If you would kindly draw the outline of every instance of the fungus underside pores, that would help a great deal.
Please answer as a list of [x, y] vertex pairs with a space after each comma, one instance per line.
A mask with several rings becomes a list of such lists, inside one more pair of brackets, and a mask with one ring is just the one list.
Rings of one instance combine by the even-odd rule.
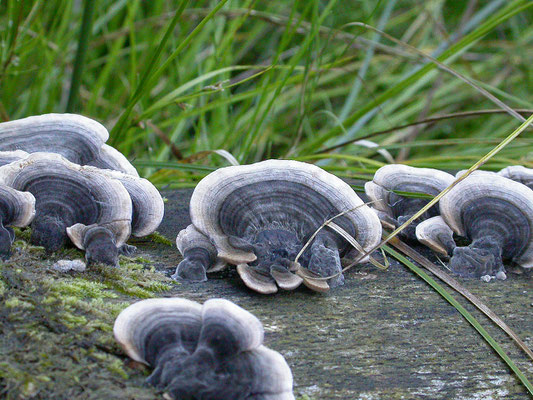
[[[469, 277], [495, 276], [504, 279], [505, 271], [503, 260], [513, 261], [525, 268], [533, 268], [533, 190], [524, 185], [493, 173], [482, 171], [476, 171], [458, 184], [439, 201], [440, 214], [423, 222], [416, 227], [417, 239], [440, 254], [451, 256], [449, 265], [451, 270], [462, 276]], [[453, 236], [454, 233], [471, 241], [470, 245], [464, 247], [456, 246]]]
[[100, 262], [111, 265], [117, 265], [119, 253], [130, 254], [135, 248], [124, 243], [131, 233], [135, 236], [145, 236], [155, 231], [163, 217], [163, 201], [157, 189], [148, 181], [139, 177], [137, 172], [124, 155], [105, 143], [109, 136], [105, 127], [96, 121], [80, 115], [70, 114], [45, 114], [7, 122], [0, 124], [0, 163], [3, 167], [0, 176], [3, 182], [16, 189], [33, 193], [36, 198], [36, 217], [32, 225], [32, 243], [44, 246], [49, 253], [58, 250], [66, 241], [68, 236], [77, 247], [85, 251], [88, 262]]
[[86, 251], [86, 258], [91, 261], [115, 265], [118, 260], [118, 248], [123, 245], [129, 236], [132, 214], [132, 204], [128, 193], [122, 184], [118, 181], [90, 171], [68, 161], [58, 154], [48, 153], [34, 153], [23, 159], [0, 167], [0, 181], [17, 190], [29, 192], [35, 197], [36, 214], [32, 224], [32, 243], [44, 246], [47, 251], [56, 251], [65, 244], [68, 235], [74, 243]]
[[0, 259], [5, 259], [9, 257], [11, 252], [11, 245], [14, 239], [15, 235], [11, 226], [22, 227], [26, 226], [31, 223], [35, 215], [35, 198], [31, 193], [19, 191], [0, 183]]
[[[335, 223], [355, 238], [365, 251], [378, 244], [381, 237], [381, 228], [378, 217], [372, 212], [346, 183], [316, 166], [296, 161], [269, 160], [254, 164], [222, 168], [210, 174], [196, 186], [190, 201], [191, 226], [179, 233], [176, 241], [178, 248], [184, 257], [173, 277], [195, 281], [206, 280], [206, 272], [219, 268], [226, 263], [236, 265], [239, 275], [248, 287], [261, 293], [275, 293], [279, 288], [294, 289], [303, 283], [315, 290], [328, 290], [326, 281], [304, 277], [295, 274], [293, 261], [311, 235], [328, 219], [345, 211], [349, 211], [336, 219]], [[314, 276], [324, 277], [341, 274], [327, 282], [334, 287], [343, 283], [340, 258], [350, 253], [350, 258], [356, 258], [359, 254], [338, 234], [326, 227], [320, 231], [298, 262]]]
[[203, 306], [195, 302], [180, 298], [161, 298], [141, 301], [128, 306], [117, 318], [113, 329], [116, 340], [131, 358], [154, 368], [147, 382], [166, 392], [172, 399], [187, 400], [200, 399], [213, 400], [293, 400], [291, 371], [284, 358], [278, 353], [263, 345], [264, 327], [255, 316], [227, 300], [213, 299], [206, 301]]

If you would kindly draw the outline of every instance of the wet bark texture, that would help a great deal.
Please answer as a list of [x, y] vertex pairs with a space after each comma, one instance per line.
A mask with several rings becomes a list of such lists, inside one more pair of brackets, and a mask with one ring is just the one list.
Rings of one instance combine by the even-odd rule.
[[[265, 344], [283, 354], [293, 371], [296, 398], [306, 399], [526, 399], [531, 397], [506, 365], [457, 311], [427, 285], [399, 263], [392, 260], [388, 271], [378, 270], [370, 265], [357, 267], [346, 273], [346, 284], [325, 294], [314, 293], [303, 287], [291, 292], [281, 291], [274, 295], [259, 295], [246, 288], [233, 268], [209, 276], [208, 282], [192, 284], [180, 282], [170, 284], [170, 290], [157, 294], [163, 296], [178, 296], [201, 302], [211, 298], [227, 298], [256, 315], [265, 326]], [[0, 362], [0, 393], [18, 390], [19, 398], [45, 398], [54, 392], [57, 398], [110, 398], [145, 399], [162, 397], [150, 388], [141, 387], [148, 372], [126, 360], [112, 342], [111, 332], [102, 329], [92, 344], [90, 335], [84, 342], [88, 347], [106, 348], [123, 364], [121, 377], [113, 373], [97, 375], [101, 381], [94, 381], [89, 389], [68, 392], [37, 380], [32, 384], [41, 390], [29, 390], [8, 374], [9, 369]], [[507, 280], [487, 283], [471, 280], [460, 281], [505, 320], [529, 346], [533, 348], [533, 280], [530, 274], [510, 274]], [[167, 200], [165, 218], [159, 232], [173, 242], [179, 230], [189, 225], [188, 202], [192, 190], [164, 191]], [[145, 240], [138, 240], [139, 255], [157, 270], [155, 276], [170, 276], [181, 259], [176, 247]], [[533, 381], [533, 363], [497, 328], [458, 295], [454, 294], [482, 323], [528, 377]], [[68, 386], [67, 370], [56, 368], [51, 364], [45, 376]], [[9, 291], [16, 287], [4, 282], [12, 275], [9, 263], [3, 267], [4, 285], [3, 302], [10, 298]], [[76, 357], [76, 364], [81, 370], [94, 368], [94, 357]], [[15, 336], [16, 324], [7, 314], [2, 321], [11, 321], [13, 328], [0, 328], [4, 338]], [[14, 361], [10, 358], [7, 366], [17, 362], [17, 371], [32, 372], [32, 362]], [[136, 295], [120, 293], [119, 301], [130, 304], [138, 299]], [[0, 355], [9, 353], [7, 339], [0, 342]], [[59, 332], [69, 343], [75, 340], [70, 331]], [[93, 271], [87, 279], [98, 280], [98, 275]], [[90, 321], [92, 317], [89, 311], [85, 317]], [[41, 273], [49, 274], [47, 267]], [[23, 351], [23, 347], [11, 351]]]
[[[213, 297], [225, 297], [257, 315], [265, 325], [267, 345], [281, 352], [293, 370], [296, 395], [306, 395], [314, 399], [527, 399], [528, 394], [506, 365], [459, 313], [431, 288], [402, 265], [391, 259], [390, 270], [381, 271], [368, 264], [345, 273], [346, 284], [325, 294], [314, 293], [303, 287], [293, 292], [280, 292], [270, 296], [258, 295], [246, 288], [233, 270], [210, 276], [208, 283], [194, 284], [181, 283], [172, 290], [173, 295], [186, 297], [200, 302]], [[475, 280], [460, 280], [464, 285], [487, 304], [519, 334], [529, 347], [533, 347], [533, 281], [531, 276], [510, 273], [508, 280], [486, 283]], [[167, 213], [161, 232], [172, 239], [187, 222], [187, 193], [168, 193]], [[533, 364], [503, 333], [465, 301], [461, 301], [481, 322], [531, 380], [533, 376]]]

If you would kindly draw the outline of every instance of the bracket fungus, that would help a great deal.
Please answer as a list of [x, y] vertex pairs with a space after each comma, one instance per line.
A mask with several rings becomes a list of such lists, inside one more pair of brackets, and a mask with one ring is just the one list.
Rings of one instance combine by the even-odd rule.
[[11, 246], [15, 236], [11, 226], [24, 227], [30, 224], [35, 215], [35, 198], [30, 192], [22, 192], [0, 183], [0, 258], [5, 259], [10, 256]]
[[60, 154], [68, 160], [80, 165], [91, 165], [103, 168], [111, 169], [138, 176], [136, 169], [131, 165], [124, 155], [105, 143], [109, 137], [107, 129], [97, 121], [77, 114], [53, 114], [46, 114], [0, 123], [0, 151], [7, 151], [22, 150], [29, 153], [42, 152], [47, 152]]
[[118, 171], [138, 177], [140, 176], [134, 166], [130, 163], [124, 155], [113, 147], [106, 144], [103, 144], [99, 151], [99, 157], [89, 162], [88, 165], [94, 166], [99, 168]]
[[132, 205], [131, 228], [131, 234], [137, 237], [141, 237], [146, 236], [154, 232], [160, 224], [164, 215], [164, 201], [156, 187], [148, 180], [134, 175], [121, 172], [116, 170], [102, 169], [90, 166], [84, 166], [83, 170], [90, 173], [100, 174], [119, 181], [127, 191], [131, 199]]
[[109, 137], [107, 129], [99, 123], [89, 118], [74, 114], [44, 114], [6, 122], [0, 123], [0, 150], [5, 151], [22, 150], [29, 153], [42, 152], [48, 152], [60, 154], [70, 161], [81, 165], [86, 164], [99, 156], [99, 150]]
[[130, 235], [132, 212], [132, 203], [128, 192], [119, 181], [96, 172], [94, 168], [83, 167], [70, 162], [57, 153], [33, 153], [26, 158], [0, 167], [0, 182], [15, 189], [32, 193], [36, 200], [36, 215], [32, 223], [32, 243], [43, 246], [50, 252], [56, 251], [65, 244], [68, 235], [76, 246], [86, 250], [86, 257], [89, 262], [100, 262], [116, 266], [118, 262], [118, 251]]
[[223, 269], [227, 264], [217, 258], [217, 249], [211, 242], [208, 237], [200, 232], [191, 223], [187, 228], [180, 231], [176, 239], [176, 244], [179, 251], [187, 261], [182, 267], [178, 267], [175, 274], [171, 276], [174, 279], [182, 279], [192, 281], [203, 281], [207, 280], [206, 272], [214, 272]]
[[250, 313], [227, 300], [213, 299], [206, 301], [203, 306], [195, 302], [180, 298], [146, 299], [131, 305], [120, 313], [114, 324], [114, 336], [129, 357], [154, 369], [147, 382], [166, 392], [172, 399], [187, 400], [199, 399], [210, 400], [293, 400], [291, 371], [283, 356], [263, 345], [264, 330], [260, 321]]
[[[419, 240], [441, 254], [451, 255], [449, 266], [451, 270], [461, 276], [470, 277], [494, 276], [504, 278], [505, 274], [503, 260], [511, 260], [525, 268], [533, 268], [533, 190], [522, 184], [490, 172], [476, 171], [460, 182], [439, 201], [440, 215], [427, 220], [417, 226], [416, 233]], [[471, 245], [464, 247], [457, 247], [453, 239], [453, 233], [471, 240]]]
[[[398, 164], [390, 164], [377, 169], [372, 181], [365, 184], [365, 192], [372, 202], [372, 207], [376, 209], [382, 220], [395, 228], [404, 223], [430, 201], [426, 198], [404, 196], [395, 192], [405, 192], [423, 194], [433, 196], [437, 195], [454, 181], [453, 175], [438, 170], [426, 168], [419, 168]], [[401, 233], [406, 239], [416, 240], [415, 230], [417, 223], [438, 214], [438, 208], [434, 206], [420, 217], [404, 229]]]
[[[300, 276], [294, 273], [299, 268], [294, 261], [299, 252], [307, 241], [326, 220], [345, 211], [334, 222], [356, 239], [363, 249], [367, 250], [378, 244], [381, 237], [381, 228], [378, 217], [372, 212], [346, 183], [316, 166], [296, 161], [278, 160], [269, 160], [254, 164], [221, 168], [202, 179], [196, 187], [190, 200], [190, 214], [193, 227], [179, 233], [176, 245], [184, 256], [173, 277], [196, 281], [206, 280], [205, 272], [224, 262], [235, 265], [240, 276], [248, 287], [260, 293], [275, 293], [279, 287], [290, 290], [296, 288], [303, 282], [313, 290], [328, 290], [328, 285], [325, 280], [312, 278], [338, 275], [328, 281], [331, 286], [341, 285], [343, 281], [340, 257], [346, 254], [350, 249], [348, 242], [328, 227], [322, 229], [299, 260], [301, 267]], [[354, 250], [349, 254], [355, 258], [360, 254]], [[367, 256], [358, 261], [366, 262]]]
[[0, 166], [2, 166], [21, 159], [25, 158], [29, 155], [28, 153], [21, 150], [16, 150], [14, 151], [0, 151]]
[[503, 169], [498, 172], [498, 174], [514, 181], [520, 182], [528, 187], [533, 190], [533, 168], [527, 168], [523, 166], [516, 165], [514, 166], [510, 166]]

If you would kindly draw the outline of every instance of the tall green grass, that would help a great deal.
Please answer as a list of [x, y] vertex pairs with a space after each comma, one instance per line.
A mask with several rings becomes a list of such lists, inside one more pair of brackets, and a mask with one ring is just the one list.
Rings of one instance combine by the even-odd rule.
[[[138, 163], [142, 173], [160, 183], [177, 182], [185, 183], [200, 178], [204, 172], [183, 171], [179, 165], [161, 176], [160, 167], [202, 151], [225, 149], [244, 163], [266, 158], [287, 157], [316, 161], [344, 176], [369, 176], [385, 160], [378, 150], [387, 149], [397, 161], [417, 166], [457, 169], [467, 168], [518, 125], [513, 117], [498, 111], [453, 118], [408, 126], [431, 117], [495, 108], [483, 94], [440, 68], [407, 46], [431, 55], [513, 108], [523, 108], [525, 118], [533, 108], [531, 61], [533, 35], [531, 2], [526, 0], [476, 2], [472, 9], [467, 2], [431, 1], [378, 2], [298, 1], [293, 2], [241, 0], [187, 2], [99, 0], [90, 22], [83, 14], [83, 2], [64, 0], [24, 2], [5, 0], [0, 3], [0, 120], [6, 120], [48, 112], [76, 111], [101, 121], [112, 131], [110, 142]], [[494, 169], [514, 162], [533, 166], [531, 142], [523, 135], [484, 167]], [[406, 44], [398, 44], [353, 22], [375, 26]], [[368, 136], [380, 146], [373, 149], [345, 142]], [[226, 164], [224, 157], [208, 156], [199, 163], [211, 167]], [[88, 46], [80, 63], [77, 48]], [[320, 150], [340, 144], [338, 148], [324, 153]]]

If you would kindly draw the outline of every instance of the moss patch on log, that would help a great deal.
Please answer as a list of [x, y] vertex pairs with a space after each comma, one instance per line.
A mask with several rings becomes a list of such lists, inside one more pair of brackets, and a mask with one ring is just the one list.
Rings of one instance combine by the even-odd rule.
[[[122, 258], [119, 268], [98, 265], [88, 267], [85, 272], [56, 272], [50, 267], [59, 259], [83, 258], [83, 254], [76, 249], [68, 248], [52, 255], [46, 254], [42, 248], [29, 245], [25, 240], [18, 240], [14, 245], [14, 253], [10, 260], [0, 263], [0, 399], [71, 399], [75, 398], [94, 399], [153, 399], [156, 392], [151, 388], [143, 386], [144, 377], [148, 372], [143, 369], [129, 380], [129, 371], [136, 371], [126, 366], [130, 361], [117, 346], [113, 338], [112, 331], [114, 320], [120, 311], [139, 298], [146, 298], [161, 295], [170, 288], [169, 279], [157, 271], [146, 258]], [[19, 232], [18, 237], [28, 238], [28, 230]]]

